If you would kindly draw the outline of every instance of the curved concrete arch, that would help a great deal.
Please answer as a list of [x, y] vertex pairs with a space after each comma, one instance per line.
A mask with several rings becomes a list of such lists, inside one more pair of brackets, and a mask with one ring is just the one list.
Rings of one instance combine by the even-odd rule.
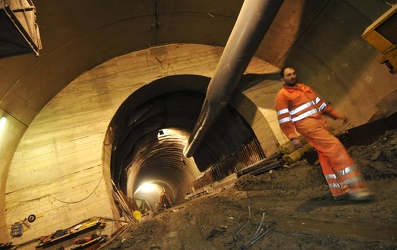
[[[165, 76], [170, 73], [162, 67], [161, 63], [174, 67], [173, 74], [200, 74], [208, 77], [212, 72], [223, 48], [201, 45], [170, 45], [162, 47], [149, 49], [115, 58], [85, 73], [71, 83], [53, 99], [47, 105], [28, 128], [16, 148], [5, 185], [5, 214], [3, 218], [7, 217], [7, 223], [13, 223], [18, 217], [25, 217], [27, 213], [45, 214], [40, 221], [34, 225], [36, 229], [27, 231], [22, 238], [14, 239], [17, 244], [27, 238], [33, 238], [48, 234], [62, 227], [77, 223], [88, 216], [89, 211], [96, 211], [96, 216], [113, 217], [111, 195], [112, 189], [110, 168], [104, 164], [111, 156], [103, 152], [103, 144], [108, 145], [109, 141], [105, 134], [111, 120], [124, 100], [133, 92], [150, 82]], [[205, 54], [206, 64], [199, 60], [191, 60], [191, 54], [186, 52], [192, 49]], [[153, 59], [143, 67], [137, 67], [138, 63], [130, 63], [142, 59], [146, 62], [147, 58]], [[67, 215], [54, 221], [53, 217], [58, 213]], [[164, 54], [163, 62], [156, 61], [155, 57], [161, 58]], [[3, 235], [9, 235], [5, 227]], [[191, 63], [186, 63], [183, 59], [189, 59]], [[150, 55], [155, 51], [157, 55]]]

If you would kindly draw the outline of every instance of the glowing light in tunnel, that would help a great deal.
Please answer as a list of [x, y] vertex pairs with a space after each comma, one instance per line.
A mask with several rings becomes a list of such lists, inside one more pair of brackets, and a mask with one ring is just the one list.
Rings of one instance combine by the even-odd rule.
[[150, 182], [146, 182], [144, 183], [138, 187], [134, 193], [133, 198], [137, 200], [138, 199], [143, 201], [147, 204], [148, 204], [151, 210], [153, 211], [157, 210], [155, 208], [156, 204], [159, 200], [160, 195], [162, 187], [157, 184]]
[[158, 135], [157, 133], [158, 139], [159, 140], [163, 139], [162, 138], [172, 134], [176, 134], [171, 132], [173, 131], [170, 129], [161, 129], [159, 130], [158, 131]]
[[144, 193], [148, 193], [153, 191], [159, 189], [158, 186], [158, 185], [148, 182], [143, 184], [136, 190], [136, 193], [140, 192]]
[[187, 140], [187, 138], [186, 133], [178, 129], [173, 129], [167, 128], [169, 129], [160, 129], [157, 134], [158, 140], [161, 140], [167, 137], [170, 138], [170, 137], [174, 138], [178, 138], [183, 140]]

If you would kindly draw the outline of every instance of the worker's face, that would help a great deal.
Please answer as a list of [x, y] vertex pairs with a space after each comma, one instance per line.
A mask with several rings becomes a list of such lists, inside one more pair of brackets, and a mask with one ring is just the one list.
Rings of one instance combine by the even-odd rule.
[[297, 78], [295, 70], [292, 68], [286, 68], [284, 71], [284, 77], [282, 78], [281, 79], [283, 83], [289, 86], [294, 86], [296, 84], [297, 80]]

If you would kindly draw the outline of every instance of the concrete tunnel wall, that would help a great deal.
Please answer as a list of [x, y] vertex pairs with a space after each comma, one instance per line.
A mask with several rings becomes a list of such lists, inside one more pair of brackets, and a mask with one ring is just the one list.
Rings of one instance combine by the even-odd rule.
[[[211, 77], [222, 48], [191, 45], [174, 45], [149, 49], [116, 58], [89, 71], [69, 84], [63, 91], [50, 101], [29, 126], [19, 144], [15, 139], [24, 133], [25, 127], [10, 118], [11, 133], [7, 134], [6, 142], [16, 149], [11, 162], [4, 164], [10, 166], [6, 184], [5, 221], [8, 225], [1, 228], [1, 239], [9, 239], [9, 230], [7, 226], [24, 218], [31, 213], [43, 214], [21, 238], [12, 238], [13, 243], [25, 242], [30, 239], [47, 234], [81, 221], [93, 215], [109, 217], [114, 215], [110, 193], [111, 185], [105, 181], [110, 179], [109, 152], [103, 150], [103, 145], [107, 145], [106, 131], [113, 116], [124, 100], [133, 92], [156, 79], [169, 75], [170, 71], [163, 67], [168, 61], [173, 74], [195, 74]], [[275, 51], [282, 53], [266, 40], [257, 53], [256, 61], [247, 72], [255, 74], [273, 71], [273, 67], [266, 68], [260, 58], [275, 65], [282, 65], [285, 61], [296, 65], [300, 78], [311, 84], [339, 110], [349, 115], [355, 125], [363, 124], [379, 112], [389, 113], [395, 111], [395, 107], [382, 102], [396, 92], [395, 77], [390, 75], [384, 65], [378, 65], [376, 61], [380, 54], [359, 37], [364, 28], [371, 23], [371, 18], [363, 10], [359, 11], [343, 1], [330, 4], [322, 14], [318, 22], [308, 25], [309, 29], [303, 29], [299, 37], [291, 41], [292, 48], [281, 57], [274, 55]], [[277, 129], [273, 108], [273, 97], [280, 86], [277, 77], [273, 75], [266, 75], [247, 82], [241, 91], [256, 107], [255, 111], [239, 105], [247, 101], [244, 97], [234, 99], [232, 105], [245, 116], [252, 119], [250, 123], [265, 150], [267, 142], [271, 151], [275, 141], [283, 142], [284, 138]], [[186, 58], [178, 62], [175, 58], [169, 58], [173, 53], [179, 59]], [[275, 137], [270, 142], [266, 139], [269, 134]], [[165, 60], [160, 63], [156, 59], [156, 55]], [[337, 29], [330, 32], [322, 32], [331, 28]], [[2, 150], [10, 151], [3, 143]], [[199, 59], [206, 58], [204, 63]], [[270, 125], [262, 127], [266, 123]]]
[[[10, 224], [16, 222], [30, 214], [42, 214], [43, 216], [31, 225], [31, 229], [27, 230], [21, 238], [13, 238], [14, 243], [24, 242], [28, 239], [50, 234], [58, 229], [73, 225], [91, 216], [111, 217], [118, 216], [117, 209], [113, 206], [110, 170], [110, 152], [106, 148], [111, 145], [107, 132], [109, 124], [121, 105], [131, 93], [159, 78], [168, 76], [168, 71], [161, 65], [170, 65], [175, 75], [184, 74], [192, 74], [210, 77], [222, 52], [222, 47], [199, 45], [170, 45], [140, 51], [113, 59], [87, 72], [72, 82], [51, 101], [45, 107], [35, 119], [25, 133], [15, 152], [7, 183], [6, 208], [6, 217]], [[275, 68], [258, 59], [253, 59], [251, 73], [266, 73], [271, 68], [274, 73]], [[152, 89], [152, 94], [156, 96], [156, 89]], [[155, 58], [162, 58], [162, 64]], [[190, 51], [195, 51], [192, 58]], [[173, 185], [167, 182], [168, 187]], [[107, 229], [112, 230], [111, 226]]]

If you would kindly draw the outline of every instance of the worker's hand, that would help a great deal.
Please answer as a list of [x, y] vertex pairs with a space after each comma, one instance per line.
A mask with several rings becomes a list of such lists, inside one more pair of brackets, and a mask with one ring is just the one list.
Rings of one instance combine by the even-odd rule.
[[343, 121], [343, 124], [347, 124], [349, 121], [348, 117], [344, 115], [342, 115], [337, 118], [340, 119]]
[[290, 140], [294, 146], [296, 148], [294, 149], [302, 148], [303, 146], [299, 139], [300, 138], [291, 138]]

